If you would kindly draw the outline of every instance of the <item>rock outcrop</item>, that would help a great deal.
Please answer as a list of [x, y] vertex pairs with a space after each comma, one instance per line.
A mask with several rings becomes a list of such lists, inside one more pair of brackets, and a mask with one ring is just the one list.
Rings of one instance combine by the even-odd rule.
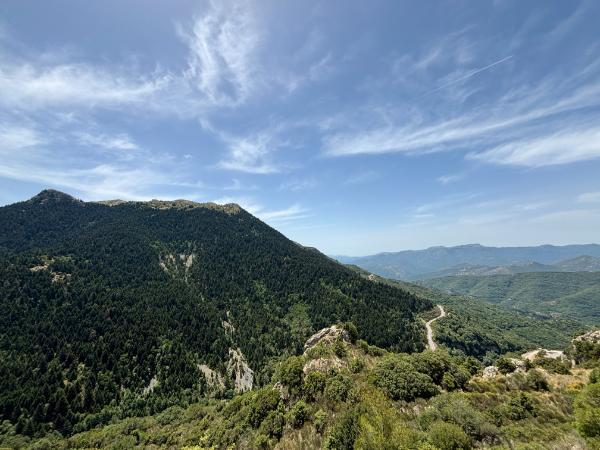
[[323, 329], [319, 331], [310, 337], [306, 342], [304, 346], [305, 352], [310, 349], [314, 347], [318, 344], [322, 342], [326, 344], [330, 344], [339, 339], [340, 339], [346, 342], [350, 341], [349, 335], [347, 331], [340, 327], [334, 325]]
[[227, 366], [227, 373], [234, 379], [235, 391], [238, 392], [245, 392], [251, 390], [253, 386], [253, 370], [248, 365], [240, 349], [235, 349], [229, 348], [229, 360]]

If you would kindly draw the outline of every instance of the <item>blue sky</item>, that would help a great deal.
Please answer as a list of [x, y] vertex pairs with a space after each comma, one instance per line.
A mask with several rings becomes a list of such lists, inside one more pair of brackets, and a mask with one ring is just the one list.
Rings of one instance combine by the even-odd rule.
[[107, 0], [100, 2], [26, 0], [0, 3], [0, 205], [22, 200], [49, 186], [86, 200], [109, 199], [185, 198], [200, 201], [236, 202], [294, 240], [332, 254], [361, 254], [475, 242], [491, 245], [519, 245], [599, 242], [600, 218], [600, 3], [595, 1], [446, 1], [294, 2], [262, 1], [166, 2]]

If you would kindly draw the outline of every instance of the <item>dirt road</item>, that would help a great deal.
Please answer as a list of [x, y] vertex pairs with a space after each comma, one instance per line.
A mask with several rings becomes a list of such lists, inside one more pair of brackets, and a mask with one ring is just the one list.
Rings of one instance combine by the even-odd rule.
[[433, 333], [432, 328], [431, 326], [433, 322], [446, 316], [446, 313], [442, 305], [437, 305], [440, 311], [440, 315], [430, 320], [425, 324], [427, 332], [428, 348], [434, 351], [437, 347], [437, 345], [433, 339]]

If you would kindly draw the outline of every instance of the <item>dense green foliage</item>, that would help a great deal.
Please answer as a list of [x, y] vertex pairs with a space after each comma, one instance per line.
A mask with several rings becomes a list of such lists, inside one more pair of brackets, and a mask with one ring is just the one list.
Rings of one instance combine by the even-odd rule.
[[[321, 363], [329, 361], [318, 370], [295, 372], [299, 361], [307, 368], [312, 356], [294, 356], [281, 361], [273, 379], [273, 384], [236, 396], [230, 400], [203, 400], [184, 408], [175, 406], [153, 416], [113, 420], [111, 424], [66, 438], [50, 435], [37, 441], [14, 433], [14, 427], [7, 426], [0, 438], [0, 446], [64, 449], [77, 448], [160, 448], [165, 447], [195, 449], [224, 448], [254, 448], [397, 449], [426, 450], [484, 448], [498, 449], [585, 448], [592, 446], [599, 432], [600, 403], [597, 385], [585, 387], [577, 382], [587, 373], [578, 368], [578, 377], [562, 374], [569, 388], [553, 382], [539, 369], [531, 369], [526, 373], [517, 372], [491, 380], [480, 378], [471, 358], [452, 356], [443, 351], [408, 354], [387, 353], [383, 356], [371, 356], [359, 347], [346, 342], [347, 355], [341, 358], [335, 356], [332, 342], [315, 357]], [[457, 386], [443, 386], [448, 374], [475, 371], [475, 377]], [[349, 368], [354, 360], [361, 360], [362, 370], [355, 373]]]
[[[434, 323], [436, 341], [448, 347], [482, 359], [488, 356], [488, 360], [509, 352], [516, 352], [538, 347], [549, 348], [565, 348], [573, 336], [581, 334], [585, 327], [579, 322], [552, 319], [524, 313], [483, 301], [467, 297], [448, 294], [415, 284], [392, 280], [374, 276], [355, 266], [348, 266], [359, 273], [383, 283], [399, 287], [427, 299], [444, 306], [448, 313], [445, 318]], [[436, 316], [437, 310], [433, 316], [426, 314], [422, 315], [427, 320]]]
[[283, 355], [299, 352], [307, 336], [330, 323], [352, 321], [359, 327], [360, 337], [384, 348], [407, 352], [423, 349], [423, 331], [414, 314], [432, 307], [431, 302], [397, 288], [368, 281], [316, 251], [294, 243], [237, 206], [202, 205], [185, 202], [116, 203], [112, 204], [84, 203], [57, 192], [45, 191], [31, 200], [0, 208], [0, 421], [8, 421], [20, 433], [39, 436], [54, 430], [66, 435], [106, 423], [115, 418], [153, 414], [171, 405], [187, 405], [216, 390], [204, 377], [198, 364], [205, 364], [225, 378], [219, 395], [232, 396], [234, 372], [230, 353], [239, 349], [254, 372], [254, 385], [268, 383], [276, 360]]
[[559, 318], [577, 321], [590, 325], [600, 325], [600, 310], [597, 305], [600, 297], [600, 272], [577, 272], [571, 273], [553, 272], [541, 273], [524, 273], [509, 275], [475, 276], [455, 276], [424, 280], [422, 283], [429, 287], [456, 294], [470, 296], [486, 300], [492, 303], [548, 318]]

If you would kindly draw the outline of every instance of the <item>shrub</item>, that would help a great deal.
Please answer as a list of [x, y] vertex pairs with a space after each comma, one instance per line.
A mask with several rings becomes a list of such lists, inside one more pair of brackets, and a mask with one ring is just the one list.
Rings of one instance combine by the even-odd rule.
[[349, 368], [350, 372], [355, 373], [355, 374], [361, 372], [364, 368], [364, 361], [359, 358], [355, 358], [350, 361]]
[[279, 439], [283, 435], [284, 422], [285, 424], [283, 413], [279, 410], [274, 410], [269, 412], [265, 419], [262, 422], [260, 426], [259, 431], [261, 434], [265, 434], [269, 436], [274, 437]]
[[310, 407], [302, 400], [296, 402], [287, 415], [287, 421], [292, 427], [296, 428], [300, 428], [308, 418], [310, 413]]
[[579, 394], [575, 402], [576, 427], [581, 434], [586, 437], [596, 437], [600, 436], [600, 384], [594, 383], [586, 386]]
[[499, 372], [505, 375], [513, 372], [517, 369], [516, 368], [515, 364], [511, 362], [508, 358], [502, 357], [503, 358], [499, 358], [496, 362], [496, 367], [498, 368]]
[[275, 372], [275, 381], [278, 381], [293, 390], [299, 388], [302, 383], [304, 361], [302, 357], [298, 356], [292, 356], [281, 362]]
[[327, 419], [327, 413], [321, 409], [320, 409], [315, 413], [314, 420], [314, 424], [315, 428], [318, 433], [322, 433], [325, 427]]
[[347, 411], [340, 416], [333, 425], [329, 432], [324, 445], [324, 448], [328, 450], [349, 450], [354, 448], [354, 443], [358, 435], [358, 431], [359, 427], [358, 422], [358, 416], [356, 412], [352, 411]]
[[475, 375], [478, 374], [482, 369], [483, 371], [483, 366], [481, 362], [474, 357], [473, 356], [469, 356], [464, 360], [463, 365], [471, 375]]
[[547, 370], [548, 372], [560, 374], [570, 374], [571, 365], [569, 361], [558, 358], [557, 359], [547, 358], [537, 358], [534, 360], [534, 364]]
[[366, 341], [362, 340], [357, 340], [356, 344], [357, 344], [360, 349], [367, 354], [371, 356], [381, 356], [385, 355], [386, 351], [385, 350], [373, 345], [369, 345]]
[[346, 322], [341, 325], [343, 329], [347, 331], [349, 336], [350, 342], [354, 344], [357, 341], [358, 337], [358, 331], [356, 325], [352, 322]]
[[431, 425], [428, 431], [428, 437], [432, 444], [439, 450], [467, 450], [471, 448], [471, 441], [468, 435], [459, 427], [453, 424], [439, 421]]
[[600, 382], [600, 368], [596, 368], [592, 370], [589, 376], [589, 383], [592, 384]]
[[328, 379], [326, 385], [324, 392], [326, 398], [332, 401], [345, 402], [347, 398], [349, 390], [352, 386], [352, 380], [347, 376], [340, 374], [338, 374]]
[[410, 360], [415, 369], [419, 372], [427, 375], [432, 379], [435, 384], [441, 384], [444, 374], [449, 371], [452, 365], [451, 359], [447, 352], [439, 350], [435, 351], [427, 350], [423, 352], [411, 355]]
[[525, 419], [529, 416], [535, 415], [535, 408], [533, 403], [530, 397], [525, 393], [521, 392], [519, 395], [510, 399], [507, 404], [507, 416], [512, 420], [521, 420]]
[[428, 398], [439, 392], [428, 375], [418, 372], [413, 365], [408, 362], [406, 358], [394, 355], [385, 359], [374, 368], [373, 375], [373, 383], [384, 391], [388, 397], [394, 400], [400, 400], [411, 401], [419, 397]]
[[347, 350], [344, 341], [339, 338], [335, 340], [333, 344], [333, 348], [334, 354], [340, 358], [344, 358], [347, 354]]
[[527, 372], [526, 380], [527, 388], [537, 391], [549, 391], [549, 385], [547, 380], [545, 376], [538, 369], [532, 369]]
[[259, 426], [265, 417], [278, 406], [280, 397], [279, 392], [271, 388], [264, 388], [256, 392], [255, 396], [249, 406], [250, 408], [248, 418], [249, 423], [255, 428]]
[[303, 389], [304, 394], [310, 399], [313, 400], [319, 397], [323, 392], [325, 388], [326, 384], [326, 377], [324, 373], [317, 371], [312, 371], [307, 374], [304, 378]]

